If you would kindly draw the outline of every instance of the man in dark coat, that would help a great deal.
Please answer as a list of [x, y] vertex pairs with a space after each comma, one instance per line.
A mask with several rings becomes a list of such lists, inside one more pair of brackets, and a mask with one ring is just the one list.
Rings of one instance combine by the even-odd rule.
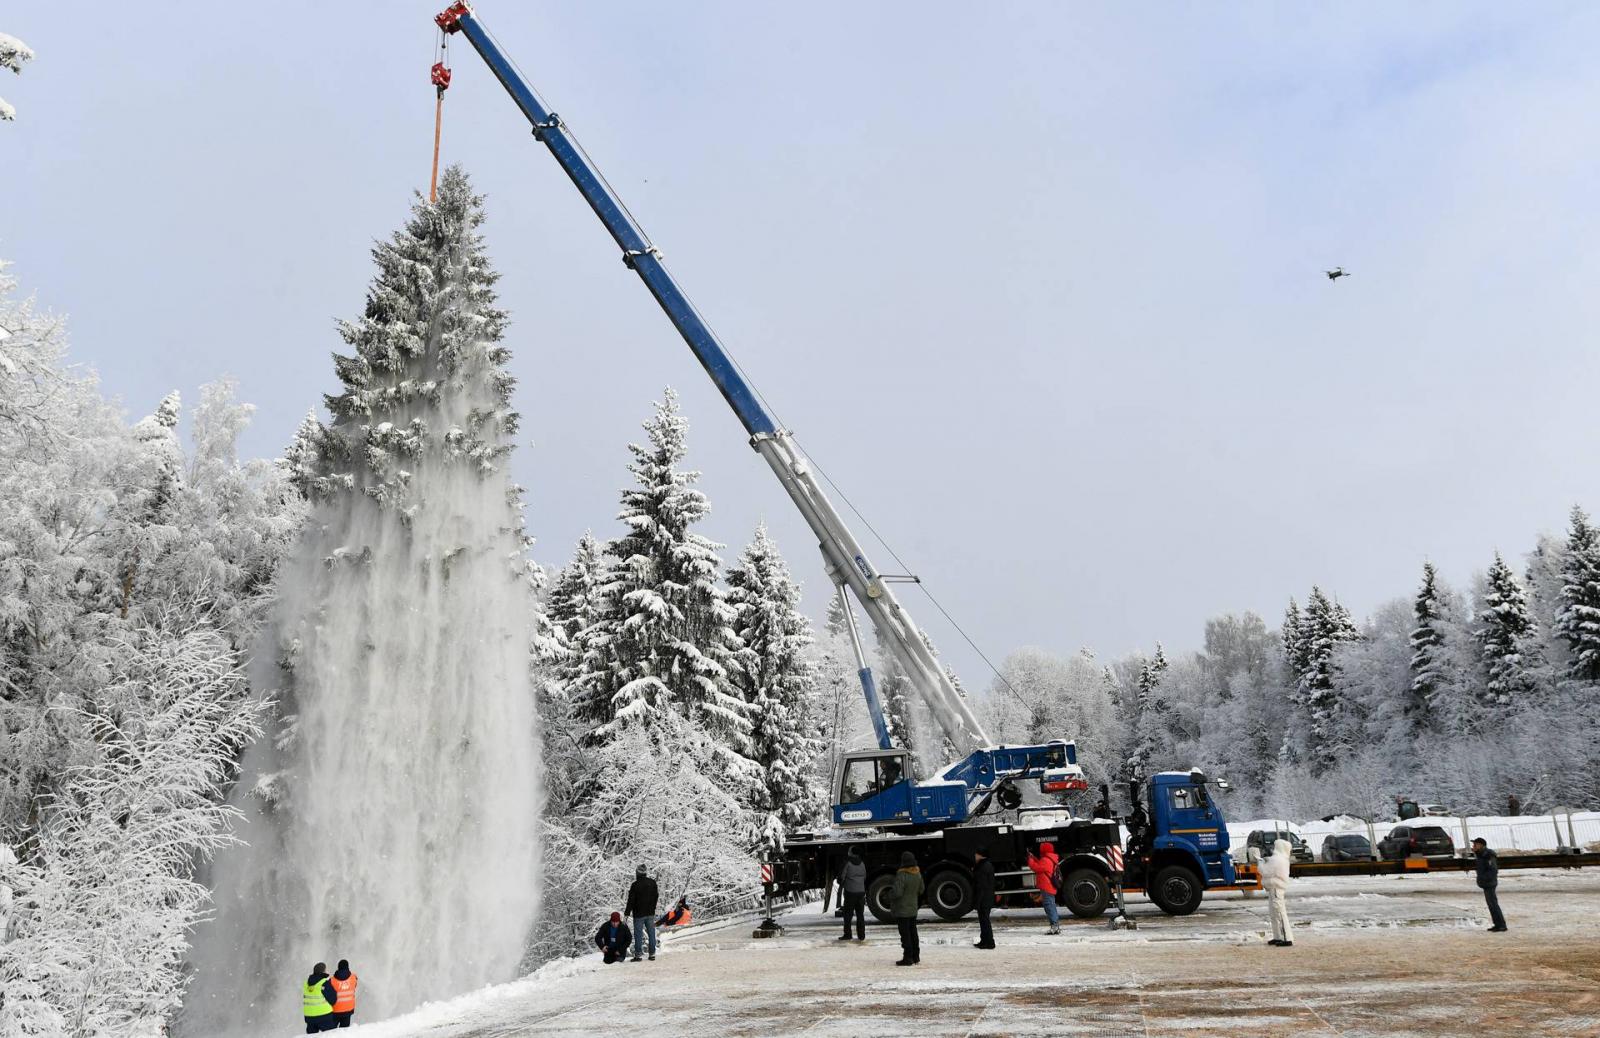
[[900, 866], [894, 878], [889, 897], [891, 912], [897, 921], [903, 953], [902, 958], [895, 965], [904, 966], [917, 965], [920, 961], [920, 945], [916, 919], [924, 889], [924, 883], [915, 857], [909, 850], [901, 854]]
[[855, 940], [864, 942], [865, 934], [864, 910], [865, 906], [867, 872], [859, 847], [851, 847], [839, 876], [844, 932], [838, 940], [851, 940], [852, 916], [855, 922]]
[[1477, 884], [1483, 891], [1493, 925], [1489, 928], [1491, 932], [1506, 932], [1508, 928], [1499, 904], [1497, 895], [1498, 873], [1498, 861], [1496, 853], [1488, 848], [1486, 840], [1480, 837], [1471, 841], [1475, 856], [1476, 880]]
[[995, 901], [995, 869], [989, 858], [987, 848], [980, 847], [974, 852], [975, 863], [973, 871], [974, 906], [977, 913], [980, 930], [980, 940], [973, 946], [980, 949], [992, 949], [996, 947], [992, 930], [990, 916]]
[[637, 867], [636, 877], [628, 891], [624, 913], [632, 920], [633, 932], [633, 962], [639, 962], [641, 953], [646, 951], [645, 936], [649, 938], [648, 957], [653, 962], [657, 948], [655, 918], [659, 897], [656, 881], [648, 876], [646, 866], [642, 864]]
[[595, 944], [602, 951], [606, 965], [626, 961], [627, 953], [631, 938], [628, 928], [623, 924], [621, 913], [613, 912], [607, 922], [602, 924], [595, 937]]

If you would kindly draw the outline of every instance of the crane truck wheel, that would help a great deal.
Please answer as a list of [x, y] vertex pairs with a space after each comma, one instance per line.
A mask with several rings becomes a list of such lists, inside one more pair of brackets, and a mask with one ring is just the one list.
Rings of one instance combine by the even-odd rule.
[[866, 893], [866, 905], [875, 919], [882, 923], [892, 923], [894, 919], [889, 903], [889, 896], [895, 873], [887, 871], [869, 880]]
[[1177, 916], [1188, 915], [1195, 911], [1201, 902], [1205, 886], [1193, 870], [1183, 865], [1168, 865], [1157, 871], [1147, 893], [1151, 900], [1166, 914]]
[[1111, 894], [1109, 884], [1104, 874], [1092, 868], [1079, 868], [1067, 873], [1060, 895], [1064, 900], [1065, 907], [1075, 916], [1081, 918], [1094, 918], [1103, 914], [1110, 902]]
[[957, 870], [948, 869], [936, 873], [929, 882], [926, 894], [928, 904], [940, 918], [951, 921], [961, 918], [973, 908], [973, 886], [967, 875]]

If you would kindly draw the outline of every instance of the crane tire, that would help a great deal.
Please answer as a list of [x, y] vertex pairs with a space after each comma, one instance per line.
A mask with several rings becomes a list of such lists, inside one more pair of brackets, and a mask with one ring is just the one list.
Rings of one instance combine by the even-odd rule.
[[1109, 884], [1104, 874], [1094, 868], [1084, 867], [1071, 870], [1064, 878], [1063, 888], [1058, 892], [1058, 898], [1066, 909], [1075, 917], [1088, 919], [1102, 915], [1110, 903], [1111, 893]]
[[881, 923], [890, 923], [895, 920], [889, 905], [889, 893], [894, 881], [895, 872], [884, 872], [870, 879], [867, 886], [866, 897], [866, 906], [874, 918]]
[[1193, 913], [1201, 903], [1205, 887], [1204, 883], [1191, 868], [1183, 865], [1167, 865], [1156, 872], [1153, 881], [1145, 893], [1166, 915], [1183, 916]]
[[972, 882], [965, 873], [957, 869], [946, 868], [935, 873], [928, 882], [926, 893], [927, 903], [940, 918], [951, 921], [961, 918], [972, 909], [974, 899]]

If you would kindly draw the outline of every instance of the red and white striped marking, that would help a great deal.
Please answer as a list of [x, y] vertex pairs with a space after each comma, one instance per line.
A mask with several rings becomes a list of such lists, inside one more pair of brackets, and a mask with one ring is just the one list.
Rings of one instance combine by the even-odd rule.
[[773, 868], [771, 863], [764, 862], [760, 864], [761, 880], [762, 884], [770, 884], [773, 880]]
[[1112, 873], [1120, 873], [1124, 871], [1124, 866], [1122, 848], [1112, 845], [1107, 848], [1109, 865]]

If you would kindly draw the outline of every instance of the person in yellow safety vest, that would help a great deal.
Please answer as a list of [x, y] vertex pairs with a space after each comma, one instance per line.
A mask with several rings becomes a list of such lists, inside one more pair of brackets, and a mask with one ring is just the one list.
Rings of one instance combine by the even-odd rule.
[[324, 962], [314, 964], [312, 972], [302, 987], [302, 1005], [307, 1034], [313, 1034], [332, 1029], [335, 1024], [332, 1015], [337, 993], [329, 981]]
[[355, 1007], [358, 978], [351, 970], [347, 960], [340, 959], [336, 971], [329, 980], [337, 995], [331, 1014], [337, 1028], [349, 1028]]

